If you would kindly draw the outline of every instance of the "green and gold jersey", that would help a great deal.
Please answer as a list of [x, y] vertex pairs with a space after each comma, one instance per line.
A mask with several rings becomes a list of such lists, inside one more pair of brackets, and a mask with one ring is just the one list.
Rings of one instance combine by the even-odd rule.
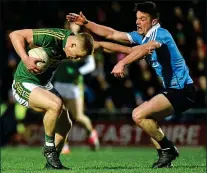
[[67, 83], [79, 84], [83, 80], [83, 76], [80, 74], [78, 69], [85, 63], [84, 60], [75, 61], [73, 60], [68, 60], [64, 61], [59, 65], [54, 77], [54, 81], [56, 82]]
[[19, 63], [16, 71], [14, 77], [15, 80], [19, 82], [27, 82], [36, 84], [40, 85], [44, 85], [48, 83], [51, 79], [54, 73], [58, 66], [62, 61], [62, 60], [67, 58], [63, 49], [65, 46], [68, 36], [72, 34], [73, 33], [69, 30], [63, 29], [51, 28], [49, 29], [33, 29], [33, 43], [34, 45], [39, 47], [43, 47], [45, 51], [46, 51], [52, 62], [51, 66], [44, 72], [40, 74], [36, 74], [29, 72], [22, 61]]

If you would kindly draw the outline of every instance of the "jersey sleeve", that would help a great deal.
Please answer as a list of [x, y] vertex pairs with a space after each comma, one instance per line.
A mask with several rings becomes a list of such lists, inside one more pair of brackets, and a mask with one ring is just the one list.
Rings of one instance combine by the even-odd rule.
[[141, 44], [142, 42], [142, 36], [137, 33], [137, 31], [135, 31], [127, 33], [128, 38], [131, 43], [134, 44]]
[[64, 34], [56, 29], [33, 29], [33, 43], [38, 46], [43, 47], [47, 47], [51, 46], [58, 40], [63, 40], [64, 38]]

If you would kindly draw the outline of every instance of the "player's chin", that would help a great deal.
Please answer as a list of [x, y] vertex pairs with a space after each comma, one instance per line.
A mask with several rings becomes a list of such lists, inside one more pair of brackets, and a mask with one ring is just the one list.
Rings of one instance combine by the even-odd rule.
[[137, 30], [138, 34], [142, 35], [143, 33], [143, 31], [142, 31], [139, 29]]

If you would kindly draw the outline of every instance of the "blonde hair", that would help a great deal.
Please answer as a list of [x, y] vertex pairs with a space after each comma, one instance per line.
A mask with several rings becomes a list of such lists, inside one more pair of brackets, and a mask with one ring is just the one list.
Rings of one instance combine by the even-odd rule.
[[78, 40], [80, 41], [82, 49], [83, 49], [83, 51], [86, 55], [90, 55], [93, 54], [94, 48], [94, 40], [92, 36], [90, 34], [86, 33], [80, 33], [76, 35]]

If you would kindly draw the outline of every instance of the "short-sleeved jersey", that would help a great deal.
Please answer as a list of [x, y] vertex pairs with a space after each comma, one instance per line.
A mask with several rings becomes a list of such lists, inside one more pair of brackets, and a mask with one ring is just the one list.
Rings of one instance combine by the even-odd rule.
[[65, 46], [68, 36], [72, 34], [73, 33], [69, 30], [63, 29], [52, 28], [50, 29], [33, 29], [33, 43], [34, 45], [39, 47], [43, 47], [44, 49], [47, 53], [49, 57], [52, 62], [51, 66], [44, 72], [40, 74], [34, 74], [28, 71], [23, 62], [21, 60], [20, 62], [15, 73], [14, 78], [16, 81], [23, 82], [28, 82], [40, 85], [44, 85], [48, 83], [51, 79], [54, 73], [58, 66], [62, 61], [62, 60], [67, 58], [63, 49]]
[[152, 55], [148, 55], [144, 58], [150, 66], [156, 71], [156, 73], [161, 79], [163, 83], [164, 88], [168, 88], [183, 89], [186, 84], [194, 83], [193, 82], [193, 81], [189, 74], [189, 70], [183, 57], [178, 49], [176, 44], [172, 36], [167, 30], [163, 28], [158, 24], [149, 30], [145, 37], [140, 36], [138, 32], [134, 31], [127, 34], [129, 39], [132, 43], [139, 44], [144, 44], [150, 41], [154, 40], [160, 43], [161, 47], [153, 51]]

